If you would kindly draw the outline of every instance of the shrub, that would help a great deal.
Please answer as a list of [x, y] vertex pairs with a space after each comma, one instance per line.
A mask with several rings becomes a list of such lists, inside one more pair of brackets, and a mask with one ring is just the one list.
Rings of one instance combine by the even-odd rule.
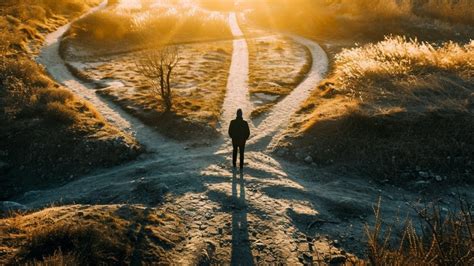
[[51, 103], [47, 103], [46, 107], [45, 112], [46, 119], [51, 121], [52, 122], [57, 122], [65, 124], [71, 124], [77, 121], [77, 113], [65, 104], [58, 102], [49, 102]]

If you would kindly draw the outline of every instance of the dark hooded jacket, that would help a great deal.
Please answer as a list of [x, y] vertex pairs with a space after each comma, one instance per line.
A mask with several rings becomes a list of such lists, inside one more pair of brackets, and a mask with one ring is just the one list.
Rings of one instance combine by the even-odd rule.
[[248, 124], [242, 117], [237, 117], [237, 118], [231, 121], [228, 132], [230, 137], [231, 137], [234, 142], [244, 142], [249, 138], [250, 134], [250, 132]]

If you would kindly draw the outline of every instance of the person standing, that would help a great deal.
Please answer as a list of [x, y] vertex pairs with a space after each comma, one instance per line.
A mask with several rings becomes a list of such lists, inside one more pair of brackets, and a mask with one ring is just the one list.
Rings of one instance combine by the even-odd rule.
[[228, 133], [232, 140], [233, 150], [233, 167], [236, 168], [237, 153], [237, 149], [239, 150], [240, 158], [240, 169], [243, 169], [244, 161], [245, 144], [248, 139], [250, 135], [250, 132], [248, 124], [242, 117], [242, 110], [238, 108], [237, 113], [237, 118], [230, 122]]

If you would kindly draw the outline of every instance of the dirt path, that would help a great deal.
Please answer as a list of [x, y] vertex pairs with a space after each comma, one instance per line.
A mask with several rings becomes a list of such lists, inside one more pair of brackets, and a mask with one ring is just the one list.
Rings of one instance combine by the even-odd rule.
[[[245, 171], [241, 172], [232, 171], [228, 146], [221, 140], [208, 147], [191, 147], [192, 143], [177, 143], [161, 136], [113, 104], [99, 97], [94, 91], [70, 74], [58, 53], [59, 38], [69, 28], [69, 24], [47, 37], [47, 42], [38, 61], [44, 65], [55, 79], [96, 106], [97, 110], [114, 125], [136, 136], [138, 141], [146, 145], [152, 153], [139, 160], [109, 169], [101, 170], [55, 189], [29, 192], [15, 200], [30, 207], [43, 207], [54, 202], [92, 204], [143, 204], [153, 207], [177, 209], [186, 222], [188, 235], [185, 241], [173, 251], [181, 259], [180, 263], [191, 263], [198, 253], [205, 251], [214, 260], [233, 264], [266, 263], [284, 263], [292, 265], [303, 262], [317, 262], [341, 254], [341, 248], [357, 252], [364, 251], [361, 243], [364, 224], [371, 215], [371, 207], [379, 195], [384, 195], [384, 206], [383, 215], [393, 217], [400, 206], [416, 198], [415, 194], [388, 186], [378, 186], [342, 173], [335, 174], [304, 165], [291, 164], [263, 151], [255, 149], [247, 154]], [[270, 114], [259, 127], [255, 139], [272, 138], [287, 122], [290, 116], [319, 80], [327, 68], [327, 59], [318, 45], [308, 40], [295, 37], [300, 42], [309, 47], [315, 63], [308, 77], [295, 91], [274, 107]], [[227, 95], [223, 106], [222, 131], [225, 136], [226, 124], [234, 115], [237, 106], [251, 111], [246, 84], [248, 72], [248, 53], [245, 39], [237, 39], [234, 43], [233, 61], [230, 71]], [[230, 14], [231, 31], [240, 38], [241, 32], [234, 14]], [[166, 197], [165, 204], [161, 205], [162, 197]]]
[[[37, 61], [44, 66], [50, 75], [57, 81], [72, 91], [77, 95], [90, 102], [102, 115], [107, 121], [121, 130], [128, 133], [136, 138], [141, 144], [146, 146], [149, 151], [164, 151], [172, 149], [179, 145], [157, 134], [150, 128], [135, 118], [124, 111], [118, 106], [96, 94], [91, 85], [81, 82], [69, 71], [59, 53], [59, 47], [61, 38], [73, 22], [61, 27], [56, 31], [46, 36], [45, 45], [41, 50]], [[92, 9], [81, 18], [106, 7], [106, 0], [101, 5]]]
[[[278, 136], [277, 132], [287, 127], [291, 117], [298, 109], [301, 105], [303, 101], [307, 99], [311, 92], [322, 79], [328, 68], [328, 57], [321, 47], [315, 42], [299, 36], [291, 36], [295, 41], [309, 48], [312, 56], [312, 67], [308, 73], [304, 81], [300, 84], [287, 96], [273, 107], [270, 112], [259, 125], [257, 129], [257, 134], [250, 139], [249, 144], [251, 146], [259, 143], [263, 139], [270, 139], [270, 148], [277, 143], [275, 136]], [[258, 145], [260, 149], [268, 148], [268, 145], [264, 146]]]
[[253, 108], [249, 98], [248, 83], [249, 59], [247, 43], [243, 36], [243, 34], [238, 24], [236, 14], [232, 12], [229, 16], [229, 23], [232, 33], [236, 39], [233, 42], [233, 52], [227, 85], [227, 90], [223, 105], [223, 109], [220, 121], [222, 135], [226, 135], [227, 133], [228, 126], [231, 120], [235, 118], [237, 109], [242, 108], [244, 115], [244, 119], [250, 121], [249, 116]]

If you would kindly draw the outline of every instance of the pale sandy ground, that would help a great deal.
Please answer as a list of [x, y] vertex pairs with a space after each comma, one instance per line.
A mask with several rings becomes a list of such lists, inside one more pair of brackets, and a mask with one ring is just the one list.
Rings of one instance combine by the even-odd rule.
[[[237, 264], [282, 262], [292, 265], [302, 262], [321, 261], [341, 253], [343, 249], [360, 254], [364, 251], [363, 238], [363, 225], [372, 220], [372, 206], [380, 195], [383, 200], [382, 216], [393, 220], [399, 208], [406, 209], [407, 204], [416, 201], [420, 195], [387, 185], [377, 185], [343, 172], [327, 170], [308, 165], [292, 164], [272, 155], [265, 150], [286, 126], [292, 114], [324, 75], [328, 64], [326, 55], [315, 42], [296, 36], [292, 38], [308, 47], [312, 53], [314, 64], [308, 76], [295, 90], [272, 109], [270, 113], [257, 128], [253, 128], [251, 143], [243, 172], [232, 172], [228, 144], [226, 140], [226, 125], [237, 107], [252, 109], [247, 90], [248, 54], [245, 41], [239, 38], [240, 32], [238, 24], [233, 22], [235, 14], [230, 14], [232, 29], [237, 38], [234, 42], [233, 57], [221, 122], [223, 137], [204, 147], [196, 147], [192, 142], [178, 143], [161, 136], [111, 103], [101, 98], [69, 73], [58, 54], [58, 40], [68, 26], [64, 27], [50, 35], [39, 60], [57, 80], [79, 95], [90, 101], [112, 123], [123, 130], [134, 134], [138, 141], [146, 145], [150, 152], [138, 160], [114, 168], [101, 170], [58, 188], [50, 190], [28, 192], [15, 200], [32, 208], [40, 208], [55, 202], [101, 204], [122, 203], [155, 205], [149, 200], [150, 194], [136, 194], [138, 184], [147, 184], [150, 188], [165, 187], [169, 192], [168, 201], [158, 208], [174, 205], [185, 220], [188, 236], [175, 251], [179, 254], [177, 263], [188, 263], [193, 254], [205, 241], [213, 252], [213, 257], [220, 262]], [[437, 195], [446, 206], [453, 204], [455, 198], [450, 195], [454, 188], [442, 195]]]

